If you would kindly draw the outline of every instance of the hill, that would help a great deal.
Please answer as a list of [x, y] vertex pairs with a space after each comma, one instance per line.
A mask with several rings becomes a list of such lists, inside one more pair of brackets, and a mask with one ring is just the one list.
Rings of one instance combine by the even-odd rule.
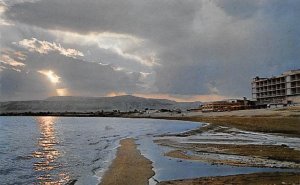
[[16, 112], [66, 112], [64, 111], [73, 112], [86, 112], [105, 111], [109, 111], [118, 110], [127, 112], [128, 111], [138, 110], [153, 109], [180, 109], [184, 110], [192, 108], [197, 108], [202, 102], [178, 102], [165, 99], [152, 99], [137, 97], [129, 95], [124, 96], [106, 97], [84, 97], [64, 96], [60, 96], [50, 97], [44, 100], [18, 101], [0, 102], [0, 109], [1, 113]]

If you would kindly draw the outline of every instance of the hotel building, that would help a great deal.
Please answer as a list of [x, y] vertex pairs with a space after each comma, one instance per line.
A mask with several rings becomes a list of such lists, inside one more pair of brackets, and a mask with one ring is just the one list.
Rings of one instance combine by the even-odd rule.
[[282, 75], [276, 76], [269, 78], [265, 78], [255, 77], [252, 82], [252, 96], [253, 100], [257, 101], [258, 106], [259, 105], [272, 104], [287, 104], [300, 103], [300, 69], [296, 70], [293, 70], [285, 72]]

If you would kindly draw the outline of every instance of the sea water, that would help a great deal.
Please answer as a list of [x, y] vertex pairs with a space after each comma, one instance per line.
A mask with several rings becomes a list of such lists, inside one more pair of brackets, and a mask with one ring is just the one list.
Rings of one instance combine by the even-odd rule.
[[164, 156], [164, 152], [168, 149], [157, 145], [152, 141], [154, 136], [161, 134], [182, 132], [200, 127], [201, 123], [177, 121], [152, 119], [107, 118], [93, 117], [0, 117], [0, 184], [65, 184], [76, 181], [76, 184], [94, 185], [99, 183], [103, 174], [108, 167], [115, 156], [116, 150], [121, 139], [131, 137], [137, 139], [138, 147], [143, 155], [153, 161], [154, 170], [156, 174], [149, 182], [154, 185], [156, 181], [204, 176], [226, 175], [262, 171], [269, 171], [269, 169], [263, 168], [240, 168], [223, 165], [210, 165], [210, 164], [173, 159]]
[[120, 140], [124, 138], [131, 137], [145, 136], [150, 137], [154, 135], [172, 132], [180, 132], [201, 126], [197, 123], [185, 123], [178, 121], [139, 119], [80, 117], [0, 117], [0, 184], [38, 184], [51, 183], [64, 184], [76, 179], [78, 184], [97, 184], [102, 174], [106, 170], [113, 159]]

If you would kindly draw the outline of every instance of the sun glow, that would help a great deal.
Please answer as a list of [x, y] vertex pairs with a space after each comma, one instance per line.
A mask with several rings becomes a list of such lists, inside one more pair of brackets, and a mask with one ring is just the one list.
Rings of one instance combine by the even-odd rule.
[[69, 93], [68, 92], [66, 88], [59, 88], [61, 89], [56, 89], [56, 92], [58, 96], [65, 96]]
[[54, 84], [56, 84], [60, 82], [60, 77], [53, 72], [54, 71], [48, 70], [42, 70], [38, 71], [38, 72], [44, 75]]
[[35, 163], [34, 161], [33, 167], [34, 171], [38, 172], [37, 180], [39, 184], [65, 184], [70, 181], [70, 176], [68, 173], [62, 172], [53, 175], [53, 169], [61, 167], [62, 163], [57, 159], [63, 154], [59, 149], [60, 138], [57, 136], [56, 123], [58, 119], [57, 117], [37, 117], [36, 120], [40, 133], [40, 137], [38, 138], [37, 149], [31, 154], [34, 159]]

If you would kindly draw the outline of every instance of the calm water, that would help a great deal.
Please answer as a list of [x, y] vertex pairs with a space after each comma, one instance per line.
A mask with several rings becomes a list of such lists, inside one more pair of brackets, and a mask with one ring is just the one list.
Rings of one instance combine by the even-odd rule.
[[45, 184], [48, 182], [55, 184], [64, 184], [73, 179], [78, 179], [77, 184], [97, 184], [99, 177], [108, 166], [113, 158], [120, 139], [127, 137], [132, 137], [145, 136], [150, 137], [154, 134], [160, 134], [170, 132], [178, 132], [197, 127], [200, 125], [193, 122], [189, 124], [176, 121], [158, 120], [136, 119], [102, 118], [80, 118], [58, 117], [0, 117], [0, 184]]
[[[154, 170], [157, 174], [153, 177], [157, 180], [162, 180], [188, 178], [203, 176], [224, 175], [262, 171], [269, 171], [272, 169], [260, 168], [241, 168], [226, 166], [219, 166], [196, 162], [184, 161], [180, 161], [163, 156], [163, 152], [168, 149], [157, 145], [152, 142], [152, 136], [158, 134], [180, 132], [202, 126], [198, 123], [162, 120], [138, 119], [106, 118], [43, 117], [0, 117], [0, 184], [65, 184], [75, 179], [77, 180], [76, 184], [98, 184], [99, 180], [103, 173], [108, 167], [113, 159], [120, 140], [127, 137], [133, 137], [138, 139], [139, 148], [146, 157], [153, 161]], [[154, 179], [150, 179], [150, 184], [155, 184]]]

